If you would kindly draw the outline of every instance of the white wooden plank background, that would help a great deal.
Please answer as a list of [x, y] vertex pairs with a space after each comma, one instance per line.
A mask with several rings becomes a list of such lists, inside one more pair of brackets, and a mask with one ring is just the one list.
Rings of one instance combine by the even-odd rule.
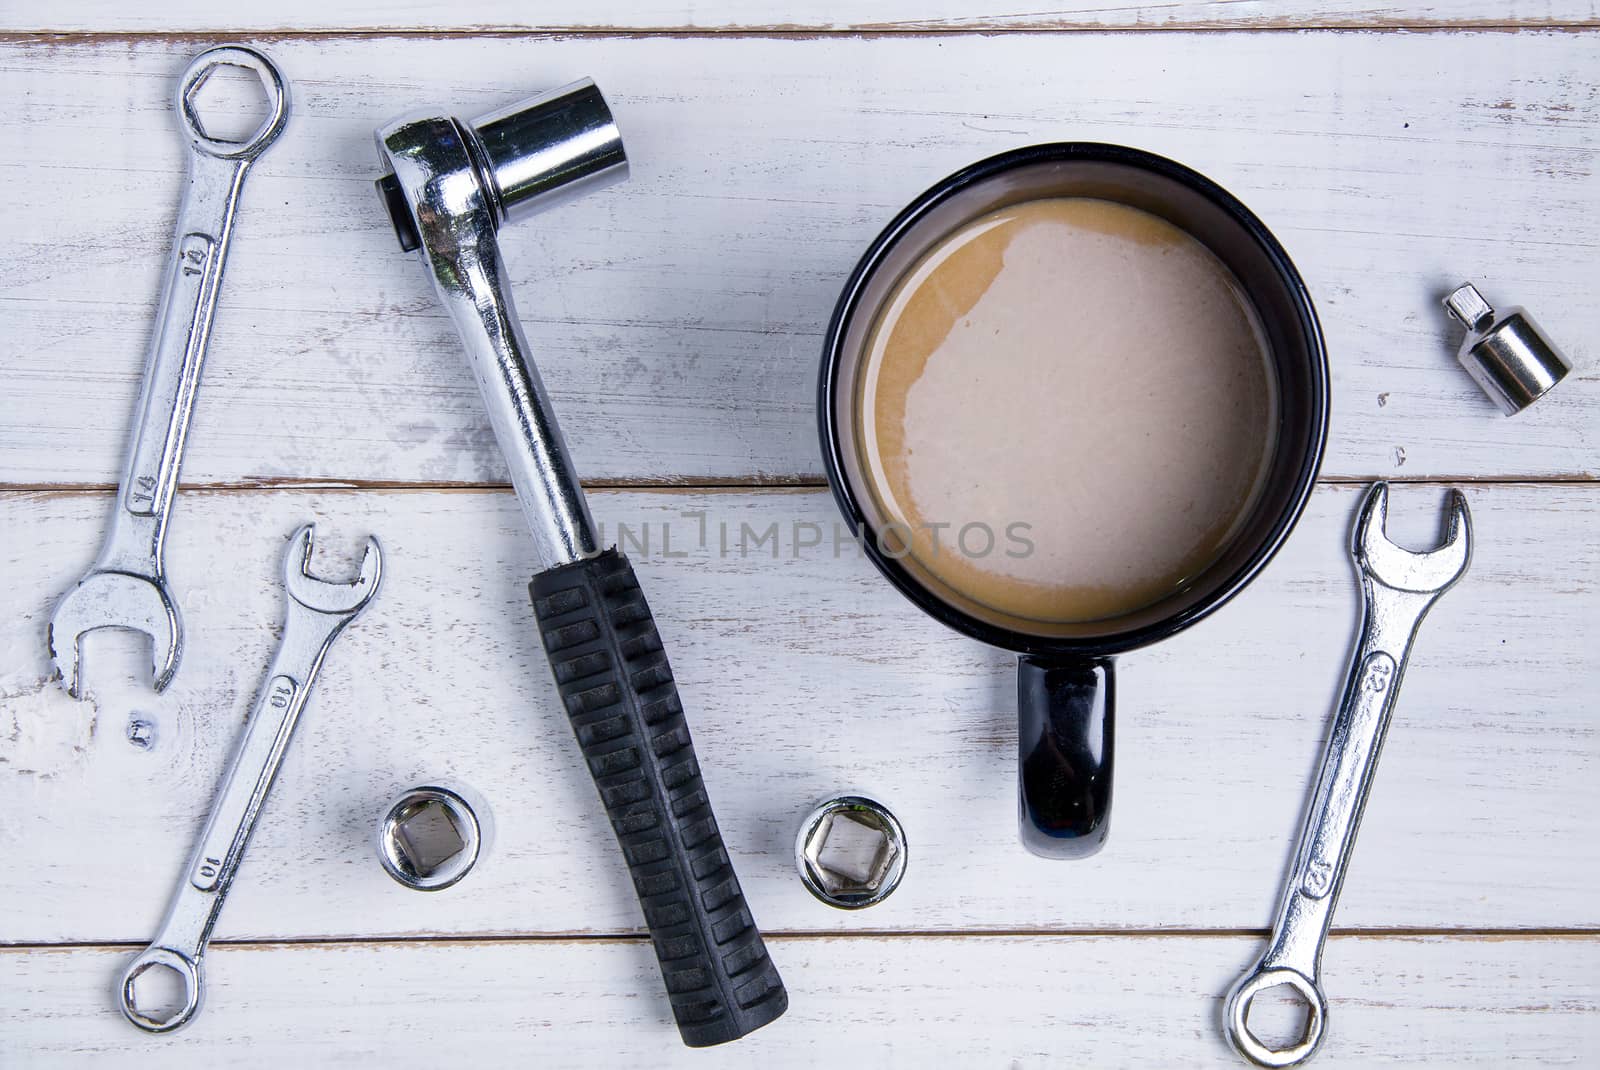
[[[734, 1045], [692, 1052], [678, 1045], [649, 945], [638, 942], [517, 941], [217, 947], [209, 964], [210, 1003], [200, 1024], [174, 1037], [129, 1037], [130, 1027], [106, 1010], [126, 949], [67, 949], [0, 955], [9, 1032], [50, 1065], [112, 1060], [119, 1067], [279, 1066], [291, 1058], [304, 1065], [591, 1066], [602, 1049], [608, 1066], [694, 1067], [943, 1066], [1123, 1066], [1240, 1067], [1217, 1031], [1221, 994], [1258, 952], [1254, 939], [1232, 936], [1035, 936], [775, 939], [771, 949], [796, 997], [787, 1016]], [[1329, 1034], [1315, 1066], [1593, 1066], [1600, 1055], [1600, 942], [1588, 938], [1335, 938], [1328, 947]]]
[[[1600, 174], [1600, 37], [1587, 34], [1156, 34], [837, 40], [294, 39], [272, 46], [297, 92], [288, 131], [248, 180], [185, 472], [189, 482], [478, 482], [504, 479], [473, 384], [419, 268], [398, 252], [373, 190], [372, 127], [421, 101], [440, 100], [469, 113], [590, 73], [612, 98], [635, 165], [631, 182], [504, 233], [519, 307], [585, 477], [597, 481], [782, 481], [820, 478], [813, 409], [820, 336], [844, 278], [872, 236], [920, 189], [967, 162], [1017, 144], [1057, 138], [1125, 141], [1185, 160], [1235, 189], [1283, 238], [1315, 292], [1334, 363], [1334, 424], [1325, 474], [1338, 477], [1587, 476], [1600, 469], [1600, 377], [1588, 367], [1600, 329]], [[12, 355], [0, 408], [1, 480], [30, 484], [110, 484], [116, 478], [177, 201], [180, 154], [168, 97], [193, 43], [168, 41], [0, 43], [0, 96], [30, 104], [0, 114], [14, 270], [0, 297]], [[1514, 422], [1503, 420], [1452, 363], [1456, 336], [1437, 299], [1470, 276], [1495, 300], [1527, 304], [1585, 366], [1558, 394]]]
[[[41, 638], [55, 594], [91, 561], [107, 496], [51, 493], [0, 498], [13, 540], [14, 609], [0, 630], [12, 666], [0, 736], [0, 776], [35, 819], [0, 830], [8, 866], [0, 868], [0, 941], [131, 940], [153, 929], [268, 660], [282, 615], [280, 548], [298, 522], [321, 519], [331, 572], [374, 531], [388, 550], [382, 599], [335, 646], [218, 932], [226, 939], [633, 931], [639, 911], [530, 630], [525, 581], [534, 567], [514, 497], [505, 492], [187, 494], [172, 534], [173, 584], [187, 616], [190, 651], [168, 695], [149, 696], [131, 639], [91, 636], [108, 688], [98, 704], [76, 704], [49, 682]], [[1016, 841], [1014, 659], [946, 632], [886, 586], [866, 561], [825, 546], [794, 556], [793, 524], [831, 525], [835, 510], [825, 492], [606, 492], [593, 499], [598, 520], [656, 532], [639, 568], [681, 683], [710, 789], [760, 923], [773, 930], [1256, 928], [1267, 924], [1356, 625], [1356, 587], [1344, 545], [1357, 487], [1327, 486], [1273, 568], [1234, 605], [1180, 639], [1121, 659], [1116, 816], [1109, 850], [1072, 867], [1027, 857]], [[1344, 928], [1598, 928], [1600, 730], [1590, 700], [1600, 665], [1600, 546], [1571, 538], [1570, 524], [1600, 507], [1597, 487], [1496, 485], [1470, 489], [1479, 550], [1471, 573], [1426, 622], [1338, 920]], [[884, 793], [906, 825], [914, 862], [902, 890], [878, 908], [846, 915], [815, 903], [793, 875], [792, 832], [811, 803], [855, 782]], [[496, 849], [456, 895], [416, 896], [391, 883], [375, 863], [369, 836], [386, 802], [401, 788], [433, 778], [457, 778], [490, 800], [498, 828]], [[1437, 536], [1439, 492], [1408, 486], [1394, 493], [1394, 527], [1420, 543]], [[759, 532], [778, 523], [780, 554], [737, 552], [740, 524]], [[141, 752], [124, 739], [130, 710], [157, 724], [157, 746]], [[107, 912], [101, 880], [116, 872], [124, 903]], [[706, 510], [710, 547], [700, 552], [689, 510]], [[673, 559], [661, 556], [660, 525], [672, 526]]]
[[45, 32], [284, 31], [288, 30], [491, 31], [568, 30], [634, 31], [759, 30], [787, 32], [1116, 28], [1241, 28], [1537, 26], [1592, 27], [1600, 23], [1600, 11], [1592, 0], [1470, 0], [1379, 2], [1372, 0], [1130, 0], [1057, 0], [1047, 5], [984, 4], [954, 0], [830, 0], [800, 4], [768, 0], [549, 0], [534, 4], [512, 0], [470, 0], [461, 4], [424, 0], [401, 4], [368, 0], [282, 0], [274, 5], [224, 6], [197, 0], [172, 0], [157, 7], [104, 0], [69, 0], [48, 5], [19, 5], [0, 14], [0, 29]]
[[[122, 5], [80, 1], [0, 10], [1, 225], [10, 242], [0, 362], [0, 843], [0, 1063], [198, 1065], [354, 1061], [730, 1064], [1236, 1065], [1215, 1027], [1220, 994], [1259, 948], [1343, 669], [1357, 604], [1342, 538], [1361, 482], [1378, 475], [1426, 481], [1396, 492], [1395, 529], [1420, 544], [1432, 537], [1442, 479], [1467, 479], [1479, 540], [1473, 572], [1426, 623], [1343, 901], [1329, 951], [1330, 1065], [1594, 1065], [1599, 1059], [1600, 732], [1589, 699], [1599, 678], [1596, 386], [1600, 17], [1593, 2], [1058, 4], [1025, 13], [931, 0], [784, 6], [764, 0], [432, 4]], [[1132, 143], [1188, 161], [1237, 191], [1282, 236], [1315, 291], [1334, 359], [1335, 421], [1324, 485], [1280, 560], [1239, 602], [1188, 635], [1123, 659], [1116, 822], [1110, 849], [1087, 864], [1028, 858], [1014, 840], [1014, 685], [1009, 657], [941, 632], [850, 556], [793, 552], [792, 524], [833, 524], [824, 490], [765, 486], [819, 479], [811, 406], [819, 335], [844, 274], [878, 227], [927, 183], [987, 152], [1057, 137]], [[469, 379], [416, 267], [398, 256], [370, 191], [373, 125], [424, 100], [470, 113], [588, 73], [616, 107], [635, 166], [630, 184], [504, 234], [523, 317], [588, 479], [633, 487], [594, 495], [596, 516], [654, 532], [639, 568], [679, 675], [724, 831], [794, 1001], [789, 1017], [732, 1049], [680, 1050], [622, 870], [532, 643], [524, 587], [529, 551]], [[46, 681], [42, 634], [50, 602], [92, 558], [118, 469], [176, 200], [180, 159], [167, 96], [196, 39], [248, 31], [293, 31], [265, 42], [295, 83], [295, 118], [248, 185], [185, 478], [169, 557], [192, 646], [172, 693], [150, 696], [130, 636], [93, 637], [95, 701], [75, 705]], [[321, 523], [323, 562], [338, 570], [368, 530], [384, 537], [390, 570], [379, 603], [336, 646], [220, 926], [205, 1017], [179, 1039], [137, 1036], [113, 1011], [109, 988], [129, 948], [149, 938], [275, 639], [283, 596], [274, 579], [284, 536], [308, 517]], [[791, 873], [793, 824], [813, 799], [847, 785], [882, 791], [906, 821], [914, 854], [905, 887], [881, 908], [844, 916], [812, 902]], [[1533, 309], [1581, 363], [1576, 376], [1531, 414], [1501, 421], [1455, 368], [1436, 297], [1464, 276]], [[393, 790], [432, 777], [460, 781], [488, 798], [498, 827], [482, 867], [448, 894], [411, 897], [380, 876], [367, 837]], [[694, 547], [696, 509], [716, 523], [785, 530], [779, 558]], [[922, 30], [1456, 28], [1498, 32], [921, 34]], [[153, 748], [125, 740], [131, 715], [156, 723]], [[684, 559], [660, 553], [667, 521]]]

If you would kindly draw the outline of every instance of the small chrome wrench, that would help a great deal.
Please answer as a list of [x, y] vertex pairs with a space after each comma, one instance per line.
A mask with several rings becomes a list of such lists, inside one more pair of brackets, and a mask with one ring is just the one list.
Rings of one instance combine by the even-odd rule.
[[[55, 670], [71, 694], [81, 698], [81, 634], [98, 628], [117, 627], [142, 631], [151, 637], [155, 691], [163, 691], [174, 676], [182, 649], [181, 618], [165, 582], [163, 551], [167, 522], [201, 373], [241, 188], [251, 163], [277, 139], [288, 117], [289, 93], [281, 72], [263, 53], [239, 45], [206, 50], [191, 62], [180, 80], [174, 102], [189, 145], [188, 180], [179, 212], [158, 321], [147, 362], [133, 435], [110, 526], [95, 565], [57, 604], [49, 626], [48, 643]], [[270, 114], [249, 138], [237, 143], [207, 136], [194, 108], [194, 94], [223, 65], [245, 68], [259, 77], [270, 101]]]
[[[151, 1033], [167, 1033], [182, 1027], [199, 1011], [203, 994], [203, 956], [224, 901], [283, 758], [317, 672], [331, 643], [375, 595], [382, 575], [381, 549], [376, 539], [369, 537], [358, 578], [346, 584], [315, 579], [309, 572], [314, 530], [309, 523], [294, 533], [284, 562], [288, 608], [282, 638], [194, 853], [171, 900], [158, 937], [129, 963], [120, 986], [120, 1008], [131, 1023]], [[175, 971], [183, 982], [184, 1002], [170, 1017], [158, 1018], [142, 1012], [136, 1004], [135, 982], [146, 971], [159, 966]]]
[[[1224, 1009], [1226, 1033], [1239, 1054], [1260, 1067], [1288, 1067], [1310, 1058], [1323, 1040], [1328, 1004], [1320, 984], [1320, 959], [1412, 644], [1428, 609], [1464, 574], [1471, 558], [1471, 524], [1465, 497], [1452, 490], [1446, 538], [1439, 548], [1421, 554], [1396, 545], [1385, 534], [1389, 485], [1380, 481], [1365, 494], [1352, 535], [1351, 549], [1364, 593], [1361, 629], [1315, 791], [1267, 951], [1230, 991]], [[1248, 1030], [1246, 1019], [1253, 996], [1279, 985], [1289, 985], [1307, 1001], [1310, 1014], [1301, 1040], [1285, 1049], [1270, 1048]]]

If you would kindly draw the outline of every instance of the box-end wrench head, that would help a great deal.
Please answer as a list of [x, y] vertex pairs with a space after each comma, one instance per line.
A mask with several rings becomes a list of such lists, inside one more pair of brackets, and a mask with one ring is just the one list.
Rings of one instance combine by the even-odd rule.
[[[223, 45], [208, 50], [193, 58], [180, 79], [175, 101], [185, 130], [196, 149], [208, 155], [229, 159], [253, 158], [265, 150], [280, 134], [287, 120], [289, 108], [289, 94], [285, 78], [270, 58], [256, 49], [241, 45]], [[216, 137], [208, 133], [196, 109], [196, 97], [209, 78], [219, 69], [230, 66], [249, 71], [259, 79], [268, 105], [266, 113], [251, 133], [239, 140]]]

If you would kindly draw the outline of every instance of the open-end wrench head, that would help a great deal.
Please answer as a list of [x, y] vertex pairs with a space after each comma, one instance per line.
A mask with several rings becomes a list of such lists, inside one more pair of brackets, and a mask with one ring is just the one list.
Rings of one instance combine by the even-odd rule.
[[120, 628], [145, 633], [151, 640], [153, 687], [156, 692], [164, 691], [174, 676], [180, 658], [183, 639], [181, 622], [177, 607], [161, 582], [123, 571], [91, 571], [59, 600], [51, 617], [46, 639], [54, 669], [73, 697], [83, 698], [81, 637], [88, 632], [105, 628]]
[[1471, 520], [1465, 497], [1460, 490], [1451, 490], [1443, 540], [1439, 548], [1424, 552], [1412, 551], [1393, 542], [1386, 534], [1388, 495], [1389, 488], [1387, 482], [1378, 482], [1370, 488], [1362, 504], [1352, 535], [1352, 552], [1361, 569], [1382, 585], [1396, 589], [1420, 593], [1441, 593], [1453, 585], [1467, 569], [1471, 555]]
[[380, 544], [376, 538], [369, 536], [359, 573], [355, 579], [347, 582], [332, 582], [315, 577], [309, 570], [314, 547], [314, 524], [305, 524], [292, 537], [285, 558], [285, 586], [290, 597], [307, 608], [324, 613], [353, 615], [361, 610], [376, 592], [381, 579], [382, 559]]

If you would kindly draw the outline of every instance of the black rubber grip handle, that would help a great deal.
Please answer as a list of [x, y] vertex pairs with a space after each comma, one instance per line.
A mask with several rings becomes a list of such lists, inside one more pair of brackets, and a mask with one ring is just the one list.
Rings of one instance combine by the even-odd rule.
[[529, 586], [543, 642], [565, 708], [630, 869], [682, 1039], [691, 1048], [732, 1041], [778, 1018], [787, 1008], [788, 996], [744, 899], [707, 796], [671, 670], [646, 601], [626, 556], [613, 548], [597, 556], [537, 574]]

